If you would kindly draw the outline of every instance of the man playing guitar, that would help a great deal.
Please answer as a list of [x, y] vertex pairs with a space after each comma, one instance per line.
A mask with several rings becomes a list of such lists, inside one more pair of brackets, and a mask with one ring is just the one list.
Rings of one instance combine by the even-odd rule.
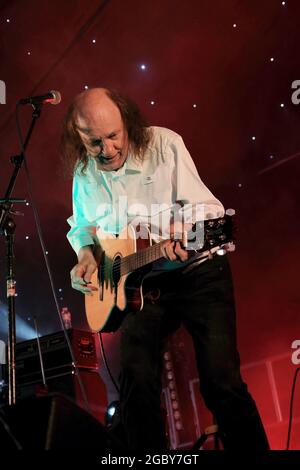
[[79, 259], [71, 272], [72, 286], [86, 295], [86, 307], [89, 325], [94, 331], [114, 329], [111, 319], [116, 313], [121, 330], [121, 364], [120, 387], [121, 416], [129, 451], [150, 452], [164, 452], [167, 446], [160, 406], [162, 351], [166, 336], [183, 324], [193, 338], [203, 398], [207, 406], [216, 418], [224, 448], [235, 449], [268, 450], [268, 442], [254, 401], [240, 375], [240, 363], [236, 340], [235, 307], [231, 275], [227, 256], [212, 256], [211, 244], [217, 250], [226, 237], [221, 228], [227, 222], [223, 207], [201, 180], [191, 157], [181, 137], [171, 130], [159, 127], [148, 127], [135, 103], [110, 89], [96, 88], [79, 94], [70, 106], [65, 119], [62, 140], [63, 155], [73, 168], [73, 215], [68, 220], [71, 228], [67, 236]]

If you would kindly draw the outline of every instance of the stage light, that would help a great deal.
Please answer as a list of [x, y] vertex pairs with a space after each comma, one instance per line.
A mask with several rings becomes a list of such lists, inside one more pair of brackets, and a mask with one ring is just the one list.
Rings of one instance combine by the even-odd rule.
[[120, 402], [116, 400], [116, 401], [111, 402], [108, 406], [106, 410], [104, 419], [105, 423], [105, 425], [109, 428], [111, 428], [114, 423], [115, 425], [118, 419], [119, 421], [120, 417]]
[[171, 356], [170, 357], [170, 353], [171, 352], [167, 351], [163, 354], [165, 355], [163, 356], [166, 361], [169, 360], [170, 360]]
[[174, 390], [175, 389], [175, 385], [174, 381], [170, 381], [168, 384], [168, 387], [171, 389], [169, 390]]

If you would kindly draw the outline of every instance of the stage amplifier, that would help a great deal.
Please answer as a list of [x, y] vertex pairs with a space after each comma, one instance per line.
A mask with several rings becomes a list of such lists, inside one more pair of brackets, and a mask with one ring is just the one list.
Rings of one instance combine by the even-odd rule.
[[[39, 338], [44, 369], [46, 378], [62, 375], [70, 372], [73, 368], [72, 360], [63, 330]], [[36, 338], [22, 342], [16, 343], [16, 376], [17, 384], [32, 383], [41, 380], [42, 375], [40, 359], [38, 351], [38, 343]], [[75, 358], [76, 366], [80, 369], [85, 369], [94, 370], [98, 369], [98, 359], [96, 345], [96, 334], [88, 331], [72, 329], [66, 330], [70, 340]]]

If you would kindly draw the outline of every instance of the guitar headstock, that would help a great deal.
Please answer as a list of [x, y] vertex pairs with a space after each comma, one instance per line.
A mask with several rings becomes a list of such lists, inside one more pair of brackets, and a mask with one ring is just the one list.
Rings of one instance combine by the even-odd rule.
[[194, 225], [192, 230], [188, 234], [187, 244], [186, 249], [190, 250], [203, 251], [210, 250], [216, 247], [220, 247], [220, 250], [230, 251], [234, 251], [235, 248], [234, 243], [234, 236], [233, 238], [234, 229], [233, 218], [234, 212], [229, 211], [222, 217], [198, 222]]

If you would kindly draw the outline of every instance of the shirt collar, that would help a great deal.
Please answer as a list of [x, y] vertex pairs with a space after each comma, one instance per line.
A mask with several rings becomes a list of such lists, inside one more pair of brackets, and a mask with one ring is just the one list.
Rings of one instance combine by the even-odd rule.
[[125, 163], [123, 167], [125, 167], [125, 173], [131, 174], [136, 173], [141, 173], [142, 171], [142, 161], [134, 156], [132, 153], [129, 153], [129, 154]]
[[104, 176], [109, 178], [116, 179], [126, 174], [132, 174], [141, 173], [142, 171], [142, 162], [141, 160], [136, 158], [132, 153], [129, 153], [127, 158], [124, 164], [121, 168], [116, 171], [104, 171], [99, 169], [97, 161], [93, 158], [93, 162], [95, 169], [99, 172]]

